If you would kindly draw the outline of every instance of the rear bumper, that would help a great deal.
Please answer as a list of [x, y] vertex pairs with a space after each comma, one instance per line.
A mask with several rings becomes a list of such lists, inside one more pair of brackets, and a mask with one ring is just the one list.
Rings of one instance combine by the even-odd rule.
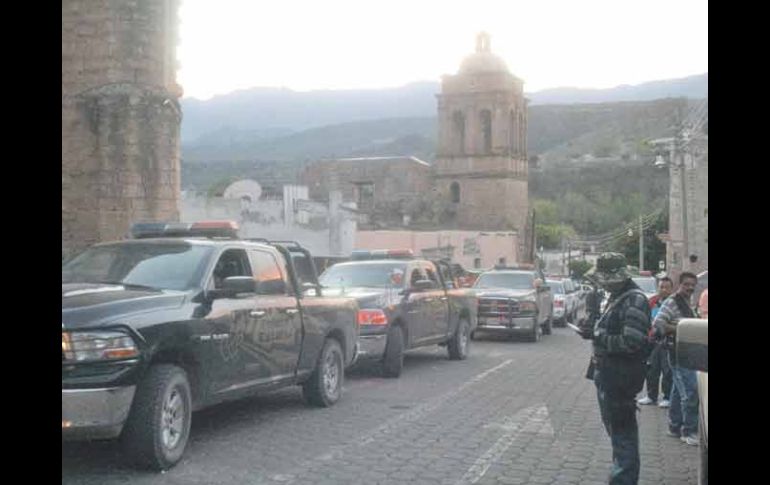
[[358, 345], [358, 360], [380, 358], [384, 355], [387, 342], [387, 334], [381, 334], [379, 335], [363, 335], [359, 336]]
[[127, 386], [123, 387], [96, 389], [62, 389], [62, 438], [75, 440], [82, 439], [90, 439], [113, 438], [119, 435], [127, 418], [135, 392], [136, 386]]
[[488, 324], [484, 317], [479, 317], [479, 320], [477, 330], [504, 333], [509, 333], [513, 334], [518, 333], [529, 333], [535, 328], [536, 322], [536, 318], [533, 316], [529, 317], [523, 317], [513, 318], [510, 322], [498, 323], [492, 323], [493, 319], [490, 319]]

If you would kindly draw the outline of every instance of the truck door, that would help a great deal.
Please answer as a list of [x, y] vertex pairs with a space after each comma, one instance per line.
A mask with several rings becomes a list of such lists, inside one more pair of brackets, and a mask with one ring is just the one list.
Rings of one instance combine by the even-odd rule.
[[[430, 338], [433, 331], [431, 317], [431, 297], [427, 291], [415, 290], [414, 285], [417, 281], [427, 279], [423, 269], [419, 266], [415, 264], [410, 266], [407, 271], [408, 278], [407, 283], [409, 291], [403, 302], [404, 308], [404, 315], [407, 321], [407, 330], [410, 342], [419, 344]], [[411, 346], [408, 341], [407, 345]]]
[[257, 249], [249, 249], [248, 253], [257, 283], [257, 293], [254, 297], [254, 306], [250, 314], [256, 323], [244, 337], [244, 356], [247, 364], [243, 367], [242, 381], [247, 384], [273, 382], [293, 377], [299, 358], [302, 341], [302, 322], [298, 300], [294, 294], [284, 265], [280, 265], [272, 251]]
[[[248, 294], [216, 299], [212, 301], [210, 310], [205, 317], [205, 329], [196, 338], [199, 342], [207, 380], [210, 384], [210, 391], [216, 393], [237, 389], [246, 361], [243, 354], [243, 337], [256, 322], [252, 312], [254, 306], [253, 295]], [[229, 248], [224, 250], [217, 260], [212, 273], [206, 285], [208, 290], [220, 290], [225, 278], [236, 276], [253, 276], [248, 257], [244, 249]]]
[[426, 298], [430, 306], [429, 315], [431, 323], [431, 338], [441, 341], [448, 335], [450, 323], [449, 322], [449, 303], [447, 294], [436, 268], [433, 263], [428, 262], [424, 264], [424, 269], [428, 279], [435, 283], [435, 289], [426, 291]]

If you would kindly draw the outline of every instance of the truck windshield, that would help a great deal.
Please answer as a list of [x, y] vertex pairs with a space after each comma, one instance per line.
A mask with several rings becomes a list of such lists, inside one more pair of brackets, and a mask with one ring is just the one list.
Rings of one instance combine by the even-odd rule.
[[397, 262], [363, 262], [352, 264], [338, 264], [326, 270], [319, 279], [321, 285], [332, 288], [339, 287], [368, 287], [381, 288], [404, 287], [406, 264]]
[[556, 295], [560, 295], [565, 293], [563, 283], [555, 281], [547, 281], [547, 285], [551, 288], [553, 294]]
[[496, 288], [519, 289], [534, 289], [534, 279], [532, 275], [527, 273], [488, 273], [481, 275], [475, 283], [474, 287], [479, 288]]
[[213, 250], [213, 246], [197, 245], [184, 242], [131, 242], [94, 246], [62, 266], [62, 283], [104, 283], [130, 285], [161, 289], [182, 290], [194, 287], [201, 280], [206, 261]]

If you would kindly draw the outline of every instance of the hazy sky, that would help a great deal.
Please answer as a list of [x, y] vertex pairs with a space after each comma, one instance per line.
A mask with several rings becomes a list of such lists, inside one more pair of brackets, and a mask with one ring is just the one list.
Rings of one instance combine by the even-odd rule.
[[504, 59], [513, 73], [524, 80], [526, 92], [561, 86], [602, 88], [708, 72], [708, 0], [182, 0], [180, 11], [179, 80], [187, 96], [205, 98], [249, 87], [285, 87], [297, 90], [395, 87], [414, 81], [438, 81], [443, 74], [455, 74], [463, 57], [474, 51], [476, 34], [482, 30], [490, 32], [492, 51]]

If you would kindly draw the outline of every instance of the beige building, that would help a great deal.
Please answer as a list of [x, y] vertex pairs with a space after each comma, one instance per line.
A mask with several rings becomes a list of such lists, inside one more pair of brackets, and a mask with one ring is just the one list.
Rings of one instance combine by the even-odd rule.
[[532, 260], [532, 223], [528, 197], [527, 102], [523, 95], [523, 82], [511, 73], [502, 59], [491, 52], [489, 35], [482, 33], [477, 38], [476, 51], [464, 59], [457, 74], [444, 76], [441, 93], [437, 95], [438, 107], [438, 150], [434, 164], [430, 165], [413, 157], [385, 157], [339, 160], [322, 160], [309, 165], [303, 174], [302, 183], [310, 187], [312, 198], [322, 197], [326, 190], [340, 190], [347, 201], [357, 202], [358, 209], [365, 214], [360, 229], [384, 230], [405, 228], [433, 231], [435, 236], [442, 230], [481, 232], [502, 232], [515, 234], [516, 250], [504, 256], [511, 263]]
[[430, 176], [431, 168], [429, 164], [415, 157], [406, 156], [402, 157], [376, 157], [324, 160], [308, 165], [301, 177], [303, 185], [308, 185], [311, 199], [322, 199], [327, 197], [330, 192], [339, 191], [345, 201], [354, 202], [360, 211], [364, 213], [366, 222], [371, 225], [402, 225], [405, 216], [409, 217], [413, 209], [412, 205], [420, 194], [429, 194], [431, 189]]
[[489, 230], [514, 229], [523, 233], [527, 223], [529, 211], [528, 193], [527, 132], [527, 101], [523, 96], [523, 82], [509, 71], [503, 60], [491, 52], [489, 35], [481, 33], [477, 39], [476, 52], [462, 60], [458, 74], [443, 76], [442, 91], [438, 96], [438, 113], [439, 125], [438, 150], [435, 166], [436, 185], [441, 196], [455, 205], [457, 222], [460, 228]]
[[178, 99], [182, 91], [175, 81], [176, 61], [177, 0], [149, 0], [138, 2], [70, 0], [62, 2], [62, 247], [63, 257], [96, 242], [125, 237], [132, 223], [141, 220], [177, 220], [179, 215], [178, 204], [180, 188], [179, 151], [179, 131], [181, 116]]
[[383, 249], [411, 249], [415, 255], [433, 259], [447, 258], [467, 269], [489, 269], [496, 265], [513, 264], [520, 261], [518, 250], [518, 235], [514, 232], [489, 232], [450, 230], [446, 231], [426, 231], [385, 230], [381, 231], [357, 231], [355, 239], [355, 248], [372, 250]]

